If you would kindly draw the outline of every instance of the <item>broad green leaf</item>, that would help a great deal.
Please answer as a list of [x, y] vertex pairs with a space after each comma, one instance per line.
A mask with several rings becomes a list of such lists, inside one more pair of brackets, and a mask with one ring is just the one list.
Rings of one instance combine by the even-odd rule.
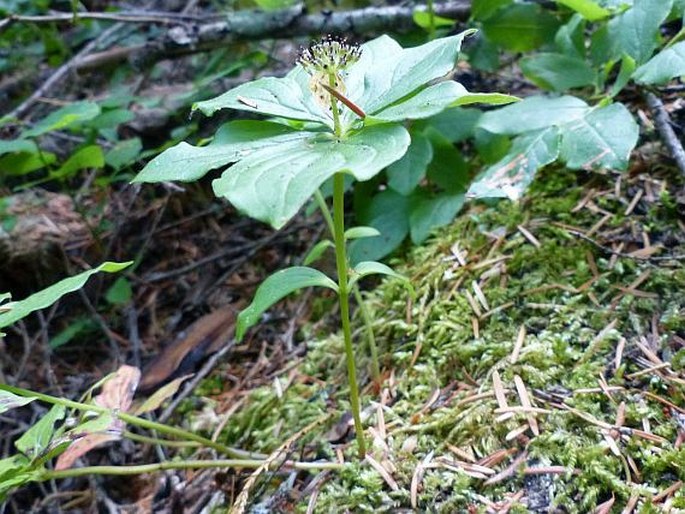
[[500, 52], [499, 47], [481, 32], [476, 36], [475, 41], [466, 51], [468, 55], [469, 64], [475, 69], [490, 72], [495, 72], [498, 70], [500, 61]]
[[658, 43], [660, 25], [668, 18], [674, 0], [635, 0], [633, 6], [610, 20], [607, 27], [610, 40], [613, 50], [613, 57], [619, 58], [624, 54], [628, 54], [639, 64], [646, 62], [651, 56]]
[[555, 45], [560, 52], [568, 56], [572, 56], [583, 59], [586, 55], [585, 42], [585, 30], [587, 23], [585, 19], [580, 14], [575, 14], [567, 23], [560, 27], [555, 36]]
[[519, 52], [534, 50], [552, 39], [558, 27], [558, 22], [553, 16], [536, 4], [516, 4], [509, 7], [498, 10], [495, 14], [486, 19], [483, 23], [483, 31], [488, 39], [510, 51]]
[[309, 88], [309, 77], [302, 68], [297, 67], [284, 78], [267, 77], [243, 84], [215, 98], [195, 103], [192, 110], [199, 110], [209, 117], [218, 110], [229, 108], [271, 116], [276, 116], [298, 120], [317, 122], [332, 126], [332, 119], [316, 102], [313, 94]]
[[586, 86], [594, 84], [596, 80], [596, 73], [587, 63], [584, 59], [557, 53], [540, 53], [521, 59], [520, 66], [525, 76], [541, 88], [557, 91], [562, 91], [573, 88]]
[[432, 24], [431, 21], [431, 17], [430, 13], [424, 10], [415, 10], [413, 13], [413, 21], [420, 27], [427, 30], [431, 28], [431, 23], [435, 28], [446, 27], [450, 27], [455, 24], [455, 20], [435, 15], [433, 17]]
[[119, 142], [105, 154], [105, 163], [116, 170], [118, 170], [126, 166], [134, 163], [142, 150], [142, 142], [138, 137]]
[[376, 237], [381, 235], [379, 231], [376, 228], [367, 226], [357, 226], [346, 230], [344, 234], [346, 240], [360, 239], [363, 238]]
[[284, 9], [291, 6], [297, 2], [294, 0], [255, 0], [255, 3], [262, 9], [267, 10], [265, 11], [280, 9]]
[[87, 127], [99, 130], [112, 129], [117, 127], [121, 124], [126, 123], [135, 119], [135, 114], [126, 108], [122, 108], [118, 109], [111, 109], [101, 113], [96, 117], [86, 123]]
[[[417, 131], [431, 127], [452, 143], [460, 142], [473, 136], [475, 128], [483, 113], [479, 109], [454, 107], [446, 110], [428, 119], [418, 121], [412, 125], [412, 144]], [[408, 152], [412, 151], [410, 146]]]
[[41, 470], [33, 470], [30, 461], [25, 456], [19, 454], [0, 460], [0, 504], [3, 504], [8, 492], [14, 488], [31, 482], [39, 474]]
[[4, 174], [14, 176], [21, 176], [53, 164], [56, 160], [55, 154], [49, 152], [25, 153], [10, 153], [5, 155], [0, 158], [0, 177]]
[[561, 156], [568, 166], [575, 169], [605, 167], [617, 169], [626, 169], [631, 152], [637, 142], [639, 131], [639, 127], [630, 113], [623, 104], [616, 103], [608, 106], [594, 109], [583, 118], [576, 120], [562, 128]]
[[428, 165], [433, 157], [433, 149], [431, 144], [427, 137], [420, 133], [414, 133], [409, 148], [402, 158], [389, 166], [386, 171], [388, 178], [388, 186], [399, 193], [406, 196], [412, 192], [425, 176]]
[[265, 147], [253, 152], [226, 171], [219, 179], [213, 181], [215, 195], [226, 198], [241, 211], [254, 218], [268, 223], [278, 229], [292, 218], [323, 182], [337, 172], [345, 171], [361, 181], [368, 180], [390, 164], [402, 157], [409, 145], [410, 139], [406, 129], [398, 124], [386, 124], [368, 127], [344, 139], [338, 139], [329, 134], [300, 132], [297, 139]]
[[685, 41], [682, 41], [662, 51], [636, 70], [633, 77], [636, 82], [644, 84], [663, 84], [677, 77], [685, 76]]
[[8, 153], [29, 153], [33, 154], [38, 152], [38, 148], [34, 141], [25, 139], [3, 140], [0, 139], [0, 155]]
[[532, 96], [518, 103], [496, 110], [485, 113], [480, 120], [479, 127], [493, 133], [499, 134], [514, 135], [562, 124], [581, 118], [590, 110], [587, 104], [578, 98], [571, 96], [564, 96], [557, 98], [551, 98], [540, 96]]
[[432, 230], [449, 224], [454, 218], [464, 203], [464, 194], [441, 194], [436, 196], [432, 196], [427, 194], [419, 194], [412, 198], [410, 216], [409, 215], [410, 233], [413, 244], [420, 244], [429, 236]]
[[401, 121], [407, 119], [420, 119], [432, 116], [442, 111], [449, 106], [457, 105], [460, 98], [469, 96], [468, 91], [459, 83], [449, 80], [431, 86], [419, 92], [407, 100], [396, 104], [384, 109], [375, 115], [367, 117], [367, 122], [382, 121]]
[[519, 199], [524, 191], [533, 180], [537, 170], [557, 159], [560, 149], [560, 130], [556, 127], [548, 127], [520, 136], [516, 138], [507, 156], [497, 163], [489, 167], [480, 174], [468, 189], [467, 198], [489, 198], [504, 197], [514, 200]]
[[246, 331], [257, 323], [264, 312], [284, 297], [297, 290], [307, 287], [318, 286], [327, 287], [337, 292], [338, 288], [336, 283], [320, 271], [307, 267], [302, 266], [288, 268], [277, 272], [266, 279], [258, 288], [251, 304], [238, 315], [236, 326], [236, 340], [241, 341]]
[[131, 300], [133, 293], [130, 281], [124, 277], [119, 277], [109, 288], [105, 294], [105, 298], [110, 304], [117, 305], [122, 305], [127, 303]]
[[511, 146], [511, 140], [509, 136], [505, 135], [492, 133], [479, 127], [474, 132], [474, 144], [480, 158], [486, 164], [492, 164], [502, 159], [508, 153]]
[[[7, 477], [11, 473], [13, 476], [20, 469], [29, 465], [29, 461], [25, 456], [21, 455], [14, 455], [8, 458], [0, 459], [0, 483], [3, 483]], [[0, 493], [2, 490], [2, 485], [0, 485]]]
[[1, 383], [0, 386], [0, 414], [12, 409], [28, 404], [35, 400], [35, 398], [24, 397], [16, 395], [8, 391], [1, 389]]
[[67, 178], [71, 176], [77, 171], [87, 168], [102, 168], [105, 163], [104, 156], [101, 147], [97, 145], [89, 145], [78, 150], [65, 161], [62, 166], [50, 174], [52, 178]]
[[477, 20], [484, 20], [490, 16], [500, 8], [511, 4], [514, 0], [472, 0], [471, 11], [472, 17]]
[[433, 150], [433, 157], [428, 167], [426, 175], [430, 181], [449, 193], [454, 194], [464, 192], [469, 181], [468, 166], [460, 151], [448, 140], [434, 130], [434, 129], [430, 129], [425, 132], [430, 138]]
[[381, 235], [375, 238], [361, 239], [354, 240], [349, 246], [350, 262], [355, 263], [363, 261], [379, 259], [385, 256], [395, 249], [405, 238], [409, 231], [408, 215], [409, 211], [409, 198], [387, 189], [371, 198], [363, 212], [358, 212], [359, 221], [377, 229]]
[[84, 435], [102, 432], [112, 429], [113, 432], [117, 432], [117, 426], [121, 424], [114, 411], [110, 411], [99, 413], [93, 417], [89, 417], [84, 421], [69, 431], [69, 433], [74, 434]]
[[54, 405], [44, 416], [24, 433], [15, 443], [15, 447], [21, 452], [32, 460], [39, 456], [48, 448], [56, 433], [54, 424], [64, 418], [66, 411], [64, 407], [60, 405]]
[[22, 133], [23, 138], [36, 137], [51, 131], [61, 130], [94, 118], [100, 114], [100, 108], [96, 103], [85, 101], [74, 103], [56, 110], [35, 124], [32, 128], [27, 130]]
[[[454, 68], [463, 39], [476, 31], [468, 30], [457, 35], [438, 39], [417, 47], [404, 49], [390, 37], [382, 36], [363, 45], [361, 58], [355, 65], [351, 66], [345, 81], [348, 97], [365, 112], [369, 115], [379, 115], [384, 109], [416, 92], [430, 82], [443, 77]], [[355, 117], [352, 113], [346, 113], [348, 123]]]
[[408, 284], [411, 289], [411, 286], [407, 278], [393, 270], [388, 266], [382, 263], [373, 261], [365, 261], [357, 264], [350, 272], [351, 278], [350, 278], [348, 287], [351, 287], [363, 277], [376, 274], [380, 274], [393, 277], [401, 280]]
[[335, 246], [333, 242], [327, 239], [325, 239], [316, 243], [306, 255], [303, 261], [303, 266], [308, 266], [315, 262], [319, 260], [326, 250], [330, 248], [334, 248]]
[[242, 120], [224, 124], [217, 132], [212, 142], [208, 146], [198, 147], [182, 142], [164, 152], [151, 161], [135, 178], [132, 182], [193, 181], [199, 179], [212, 169], [218, 168], [253, 154], [257, 150], [312, 137], [311, 133], [297, 131], [281, 124], [262, 121]]
[[604, 8], [596, 2], [592, 0], [557, 0], [557, 3], [567, 6], [580, 14], [585, 18], [591, 21], [598, 21], [610, 15], [610, 11]]
[[98, 267], [65, 279], [49, 287], [30, 296], [23, 300], [11, 303], [12, 309], [8, 312], [0, 314], [0, 329], [8, 326], [23, 318], [32, 312], [50, 306], [66, 294], [77, 290], [81, 288], [93, 274], [100, 272], [105, 272], [112, 273], [117, 272], [129, 266], [132, 262], [119, 263], [109, 262], [105, 262]]
[[590, 40], [589, 58], [593, 66], [597, 69], [601, 69], [606, 63], [619, 58], [621, 53], [616, 49], [615, 40], [610, 36], [607, 24], [602, 24], [599, 28], [592, 33]]
[[[424, 112], [436, 113], [437, 92], [448, 93], [446, 85], [427, 93], [419, 90], [427, 84], [444, 76], [454, 68], [463, 38], [474, 32], [470, 30], [454, 36], [438, 39], [414, 48], [404, 49], [390, 37], [382, 36], [363, 45], [361, 59], [347, 70], [345, 78], [346, 96], [366, 113], [380, 119], [380, 112], [387, 108], [394, 109], [383, 120], [395, 119], [402, 103], [412, 100], [412, 95], [420, 92], [424, 95], [402, 111], [409, 117], [431, 115]], [[332, 118], [328, 110], [318, 105], [310, 87], [310, 76], [298, 65], [284, 78], [263, 78], [237, 87], [214, 99], [196, 103], [193, 108], [201, 110], [205, 115], [211, 115], [219, 109], [228, 108], [298, 120], [316, 122], [332, 128]], [[342, 108], [341, 118], [347, 130], [358, 121], [358, 116], [348, 109]], [[452, 85], [449, 95], [460, 94], [462, 90]]]
[[520, 101], [520, 98], [511, 95], [499, 93], [472, 93], [468, 92], [455, 100], [450, 105], [450, 107], [455, 107], [475, 104], [494, 105], [504, 105]]

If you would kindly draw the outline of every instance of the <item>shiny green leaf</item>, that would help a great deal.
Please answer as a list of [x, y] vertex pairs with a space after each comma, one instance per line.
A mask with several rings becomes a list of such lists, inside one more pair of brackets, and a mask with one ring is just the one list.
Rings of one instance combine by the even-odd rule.
[[433, 149], [431, 144], [427, 137], [420, 133], [414, 133], [411, 139], [411, 143], [405, 155], [399, 160], [389, 166], [386, 171], [388, 178], [388, 186], [399, 193], [406, 196], [412, 192], [425, 176], [428, 165], [433, 158]]
[[118, 263], [110, 262], [106, 262], [95, 268], [71, 277], [64, 279], [20, 301], [9, 303], [12, 308], [9, 312], [0, 314], [0, 328], [10, 325], [23, 318], [32, 312], [50, 306], [66, 294], [80, 289], [88, 280], [93, 275], [99, 272], [105, 272], [112, 273], [117, 272], [129, 266], [133, 262]]
[[594, 84], [597, 78], [596, 73], [584, 59], [559, 53], [540, 53], [521, 59], [520, 66], [525, 76], [541, 88], [556, 91], [564, 91], [568, 89], [586, 86]]
[[273, 144], [255, 151], [243, 158], [212, 183], [216, 196], [226, 198], [241, 211], [254, 218], [268, 223], [278, 229], [292, 218], [323, 182], [336, 173], [343, 171], [362, 181], [370, 179], [405, 153], [410, 141], [407, 131], [400, 124], [386, 124], [369, 127], [344, 139], [338, 139], [327, 133], [298, 132], [297, 137], [280, 144]]
[[561, 157], [571, 169], [607, 167], [621, 170], [627, 167], [631, 151], [636, 145], [639, 133], [639, 127], [631, 114], [623, 104], [618, 103], [594, 109], [584, 117], [576, 120], [563, 127], [561, 150]]
[[316, 243], [307, 254], [303, 260], [303, 265], [308, 266], [317, 261], [321, 258], [325, 251], [330, 248], [334, 248], [333, 242], [327, 239], [325, 239]]
[[388, 266], [382, 263], [374, 261], [363, 261], [354, 266], [350, 273], [351, 278], [350, 278], [348, 287], [352, 287], [357, 281], [366, 276], [380, 274], [388, 276], [402, 280], [411, 287], [407, 278], [393, 270]]
[[30, 398], [16, 395], [8, 391], [0, 389], [0, 414], [12, 409], [28, 404], [35, 400], [35, 398]]
[[306, 287], [320, 286], [329, 288], [337, 292], [338, 288], [337, 284], [322, 272], [313, 268], [298, 266], [278, 271], [266, 279], [258, 288], [250, 305], [239, 314], [236, 325], [236, 337], [238, 341], [242, 340], [246, 331], [257, 323], [264, 312], [284, 297], [293, 292]]
[[65, 407], [58, 405], [54, 405], [43, 417], [26, 431], [15, 443], [15, 447], [21, 452], [32, 460], [40, 456], [43, 452], [49, 448], [51, 442], [56, 435], [55, 424], [59, 421], [63, 419], [66, 413]]
[[376, 237], [381, 235], [379, 231], [376, 228], [368, 226], [357, 226], [346, 230], [344, 234], [346, 240], [350, 240], [363, 238]]
[[593, 0], [556, 0], [558, 4], [564, 5], [572, 9], [580, 14], [585, 18], [591, 21], [598, 21], [610, 15], [610, 11], [604, 8]]
[[31, 128], [22, 133], [22, 137], [27, 138], [32, 137], [36, 137], [51, 131], [61, 130], [92, 119], [100, 114], [100, 108], [96, 103], [85, 101], [71, 104], [54, 111], [38, 122]]
[[470, 199], [503, 197], [513, 200], [518, 200], [533, 179], [540, 168], [554, 161], [559, 156], [560, 146], [560, 130], [556, 127], [548, 127], [517, 137], [514, 142], [508, 154], [500, 161], [484, 170], [471, 185], [466, 196]]
[[664, 84], [673, 79], [678, 77], [685, 76], [685, 41], [682, 41], [660, 52], [646, 63], [638, 68], [633, 75], [634, 80], [639, 83], [646, 84]]

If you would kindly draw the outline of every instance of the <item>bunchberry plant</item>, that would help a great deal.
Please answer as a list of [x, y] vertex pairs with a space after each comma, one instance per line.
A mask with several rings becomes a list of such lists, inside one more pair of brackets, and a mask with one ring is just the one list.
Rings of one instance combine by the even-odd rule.
[[[291, 219], [312, 196], [316, 197], [332, 232], [337, 266], [336, 280], [311, 267], [299, 266], [281, 270], [264, 281], [258, 289], [252, 303], [238, 317], [236, 336], [240, 340], [248, 328], [256, 324], [264, 311], [289, 293], [307, 286], [324, 286], [338, 293], [350, 390], [350, 399], [360, 455], [365, 453], [349, 313], [349, 296], [359, 279], [370, 274], [398, 275], [380, 262], [361, 262], [350, 268], [345, 243], [352, 238], [375, 236], [378, 232], [367, 227], [356, 227], [346, 231], [344, 223], [345, 175], [361, 181], [370, 179], [404, 155], [410, 143], [410, 135], [402, 122], [432, 116], [451, 106], [478, 102], [503, 103], [513, 100], [505, 95], [469, 93], [461, 84], [449, 78], [456, 62], [462, 41], [472, 30], [457, 35], [435, 40], [415, 48], [404, 49], [390, 37], [382, 36], [361, 46], [352, 45], [343, 39], [326, 38], [301, 52], [296, 67], [283, 78], [266, 77], [244, 84], [213, 99], [197, 103], [194, 108], [209, 116], [220, 109], [228, 108], [269, 116], [268, 120], [231, 121], [220, 127], [211, 143], [205, 146], [192, 146], [184, 142], [165, 151], [149, 163], [136, 178], [134, 182], [185, 181], [197, 180], [211, 170], [222, 169], [221, 176], [212, 182], [216, 195], [227, 199], [243, 213], [279, 228]], [[330, 178], [333, 186], [332, 216], [318, 188]]]

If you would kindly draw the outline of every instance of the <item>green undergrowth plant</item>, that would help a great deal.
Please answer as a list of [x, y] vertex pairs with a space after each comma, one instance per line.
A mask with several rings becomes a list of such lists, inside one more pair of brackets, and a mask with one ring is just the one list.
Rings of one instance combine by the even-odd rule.
[[[410, 125], [412, 142], [405, 156], [372, 181], [355, 187], [355, 216], [359, 223], [377, 228], [385, 237], [354, 241], [349, 249], [353, 260], [379, 259], [393, 251], [408, 237], [414, 245], [423, 242], [433, 229], [450, 223], [469, 198], [520, 198], [540, 169], [558, 161], [575, 170], [601, 168], [626, 169], [630, 154], [638, 140], [639, 127], [626, 99], [634, 100], [633, 91], [651, 91], [685, 74], [685, 43], [682, 30], [683, 2], [668, 0], [561, 0], [554, 2], [499, 0], [473, 0], [470, 21], [481, 30], [466, 50], [468, 64], [479, 73], [493, 73], [495, 82], [507, 81], [501, 62], [516, 63], [526, 80], [542, 90], [518, 104], [485, 113], [473, 108], [454, 107]], [[430, 13], [417, 12], [417, 22], [430, 31]]]
[[[250, 469], [273, 465], [275, 460], [266, 461], [267, 455], [247, 452], [218, 443], [186, 430], [148, 420], [142, 416], [158, 408], [168, 397], [176, 392], [181, 382], [177, 380], [160, 389], [144, 401], [134, 404], [132, 400], [142, 373], [136, 367], [122, 366], [115, 372], [101, 379], [86, 392], [79, 402], [0, 383], [0, 414], [22, 407], [35, 401], [48, 404], [52, 407], [14, 442], [16, 453], [0, 460], [0, 503], [13, 490], [31, 483], [97, 474], [118, 475], [132, 475], [170, 469], [194, 469], [219, 468]], [[72, 467], [75, 461], [94, 448], [108, 442], [120, 440], [125, 437], [137, 442], [190, 449], [209, 448], [226, 458], [213, 460], [177, 459], [172, 461], [141, 465]], [[10, 302], [10, 294], [0, 294], [0, 330], [14, 324], [33, 312], [50, 306], [62, 297], [83, 287], [90, 277], [99, 272], [115, 273], [133, 264], [106, 262], [98, 267], [65, 279], [20, 301]], [[296, 470], [339, 469], [341, 465], [334, 463], [300, 463], [281, 459], [276, 465], [292, 465]], [[154, 437], [128, 431], [127, 427], [150, 431]], [[0, 338], [6, 336], [0, 331]]]
[[546, 3], [506, 0], [474, 0], [471, 21], [480, 28], [478, 42], [469, 49], [469, 62], [477, 69], [495, 71], [499, 69], [501, 55], [518, 63], [525, 78], [550, 94], [528, 98], [520, 104], [478, 117], [475, 113], [455, 112], [452, 117], [454, 122], [472, 120], [473, 133], [480, 156], [488, 166], [470, 187], [467, 196], [475, 198], [500, 197], [518, 198], [533, 179], [539, 169], [558, 160], [571, 169], [610, 168], [624, 170], [638, 138], [638, 124], [620, 95], [627, 88], [644, 92], [685, 75], [685, 31], [682, 26], [685, 4], [678, 0], [561, 0]]
[[[236, 338], [241, 339], [249, 328], [258, 322], [263, 312], [286, 295], [305, 287], [316, 286], [329, 288], [338, 295], [345, 346], [351, 405], [360, 456], [365, 453], [348, 299], [358, 281], [367, 275], [382, 274], [402, 278], [384, 264], [370, 260], [358, 261], [351, 268], [347, 248], [347, 241], [377, 235], [377, 231], [364, 227], [344, 228], [346, 177], [366, 182], [404, 156], [411, 143], [411, 137], [403, 122], [430, 117], [449, 107], [473, 103], [507, 103], [514, 99], [506, 95], [469, 93], [460, 83], [445, 78], [454, 68], [463, 39], [473, 31], [467, 31], [455, 36], [438, 39], [418, 47], [405, 49], [388, 36], [382, 36], [359, 47], [335, 38], [326, 38], [302, 51], [296, 67], [284, 78], [263, 78], [237, 87], [216, 98], [196, 103], [194, 108], [209, 116], [221, 109], [229, 108], [271, 117], [267, 120], [245, 120], [229, 122], [220, 127], [211, 143], [205, 146], [193, 146], [183, 142], [153, 159], [135, 178], [135, 182], [194, 181], [215, 169], [221, 169], [232, 163], [212, 184], [216, 195], [227, 199], [243, 213], [278, 228], [283, 227], [314, 195], [328, 222], [336, 258], [337, 276], [335, 280], [313, 267], [299, 266], [282, 270], [271, 276], [258, 288], [253, 301], [237, 318]], [[325, 184], [332, 189], [332, 214], [320, 190]]]

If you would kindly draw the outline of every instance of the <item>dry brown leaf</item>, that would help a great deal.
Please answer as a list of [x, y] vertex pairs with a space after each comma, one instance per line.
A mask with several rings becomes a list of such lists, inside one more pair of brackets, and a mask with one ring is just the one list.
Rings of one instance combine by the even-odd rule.
[[183, 374], [193, 369], [196, 364], [208, 355], [217, 351], [228, 341], [233, 337], [235, 318], [236, 306], [228, 305], [200, 318], [169, 345], [144, 368], [140, 388], [141, 392], [153, 390], [174, 377], [179, 373]]
[[[68, 469], [81, 457], [91, 450], [108, 442], [120, 440], [125, 425], [113, 412], [109, 414], [103, 414], [74, 428], [68, 435], [76, 440], [58, 457], [55, 467], [56, 470]], [[93, 400], [94, 404], [114, 411], [126, 412], [130, 407], [140, 379], [140, 370], [134, 366], [123, 365], [112, 376], [102, 384], [101, 392]]]

